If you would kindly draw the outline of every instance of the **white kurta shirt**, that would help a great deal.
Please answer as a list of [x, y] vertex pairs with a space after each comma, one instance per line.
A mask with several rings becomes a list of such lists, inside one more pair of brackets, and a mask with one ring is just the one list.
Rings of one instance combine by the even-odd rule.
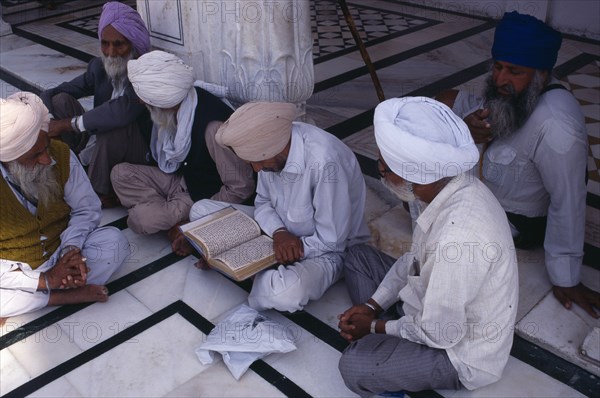
[[260, 171], [258, 175], [257, 194], [255, 202], [255, 218], [264, 232], [271, 236], [276, 229], [283, 227], [302, 240], [304, 248], [304, 258], [313, 258], [328, 252], [343, 252], [348, 245], [365, 242], [368, 238], [369, 232], [364, 219], [366, 192], [365, 182], [359, 165], [353, 152], [337, 138], [315, 126], [303, 123], [293, 122], [290, 151], [284, 168], [280, 173]]
[[[546, 265], [551, 282], [557, 286], [570, 287], [579, 284], [584, 242], [586, 197], [585, 172], [587, 172], [588, 144], [584, 118], [580, 106], [569, 91], [555, 88], [542, 95], [534, 111], [523, 127], [507, 137], [495, 139], [487, 150], [484, 157], [483, 174], [486, 185], [490, 188], [506, 211], [530, 217], [548, 216], [544, 245]], [[482, 107], [483, 99], [460, 91], [453, 109], [461, 118]], [[559, 83], [554, 79], [550, 84]]]
[[[69, 246], [75, 246], [81, 248], [88, 235], [99, 225], [101, 217], [101, 202], [95, 193], [83, 168], [71, 150], [70, 155], [70, 175], [64, 187], [64, 200], [71, 209], [68, 226], [60, 235], [61, 244], [49, 260], [33, 271], [29, 264], [13, 259], [0, 259], [0, 289], [18, 289], [32, 292], [36, 291], [41, 271], [47, 269], [49, 264], [54, 265], [62, 248]], [[23, 203], [32, 214], [36, 214], [37, 208], [25, 198], [9, 184], [8, 184], [21, 203]], [[10, 178], [4, 166], [0, 163], [0, 170], [5, 180]], [[11, 272], [19, 269], [24, 272]]]
[[387, 334], [399, 336], [411, 341], [446, 351], [464, 386], [470, 390], [498, 381], [508, 359], [513, 339], [513, 329], [518, 301], [518, 274], [515, 250], [505, 213], [491, 192], [476, 178], [464, 174], [454, 178], [423, 211], [417, 220], [414, 232], [412, 249], [401, 257], [392, 267], [372, 297], [384, 310], [399, 300], [403, 302], [404, 315], [400, 319], [387, 322], [385, 328]]

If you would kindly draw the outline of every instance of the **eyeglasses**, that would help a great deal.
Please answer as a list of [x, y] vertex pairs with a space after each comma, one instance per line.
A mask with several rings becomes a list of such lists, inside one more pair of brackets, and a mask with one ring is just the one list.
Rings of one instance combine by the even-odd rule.
[[378, 173], [381, 178], [385, 178], [385, 174], [389, 172], [394, 172], [385, 165], [381, 159], [377, 159], [377, 167]]

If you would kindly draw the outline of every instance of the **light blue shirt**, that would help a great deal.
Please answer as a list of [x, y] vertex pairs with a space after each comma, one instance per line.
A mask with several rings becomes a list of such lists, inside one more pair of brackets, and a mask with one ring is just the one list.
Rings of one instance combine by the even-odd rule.
[[369, 232], [364, 219], [366, 188], [363, 175], [354, 154], [347, 146], [334, 136], [312, 125], [296, 122], [293, 124], [290, 149], [284, 169], [280, 173], [259, 171], [254, 217], [264, 232], [271, 236], [275, 230], [284, 227], [302, 240], [304, 247], [304, 258], [313, 258], [328, 252], [343, 252], [347, 246], [364, 242], [369, 238]]
[[[546, 266], [552, 285], [567, 287], [576, 286], [580, 281], [580, 271], [583, 255], [585, 224], [586, 194], [585, 174], [587, 170], [588, 146], [584, 116], [576, 99], [567, 90], [555, 89], [542, 94], [535, 109], [523, 127], [507, 137], [495, 139], [485, 153], [483, 167], [484, 180], [506, 211], [530, 217], [548, 216], [544, 245]], [[457, 98], [453, 110], [461, 117], [466, 117], [459, 109], [472, 110], [482, 103], [481, 99], [461, 92]]]
[[[71, 150], [70, 155], [70, 172], [69, 177], [64, 187], [64, 200], [71, 209], [67, 228], [60, 235], [61, 244], [49, 260], [35, 270], [31, 270], [29, 264], [13, 259], [0, 259], [0, 288], [5, 289], [18, 289], [30, 291], [36, 291], [40, 272], [48, 268], [46, 265], [55, 263], [62, 248], [69, 246], [75, 246], [81, 248], [88, 235], [99, 226], [102, 213], [100, 200], [95, 193], [83, 168]], [[15, 195], [34, 216], [37, 211], [36, 206], [30, 202], [9, 184]], [[4, 179], [10, 181], [10, 176], [4, 166], [0, 162], [0, 170]], [[19, 269], [24, 272], [10, 272]]]

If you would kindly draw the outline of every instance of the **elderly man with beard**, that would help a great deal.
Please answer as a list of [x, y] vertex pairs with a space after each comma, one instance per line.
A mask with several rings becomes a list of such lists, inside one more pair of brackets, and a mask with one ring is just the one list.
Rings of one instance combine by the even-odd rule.
[[[119, 2], [109, 2], [104, 5], [99, 23], [98, 31], [101, 47], [101, 56], [91, 60], [85, 73], [70, 81], [43, 92], [41, 97], [55, 119], [50, 121], [49, 136], [62, 139], [78, 154], [86, 144], [89, 135], [96, 136], [96, 142], [91, 151], [88, 174], [94, 189], [100, 197], [104, 207], [111, 207], [118, 204], [110, 183], [110, 173], [113, 166], [124, 161], [142, 164], [147, 163], [148, 145], [144, 135], [149, 134], [151, 123], [147, 110], [139, 101], [127, 78], [127, 62], [149, 51], [150, 47], [149, 34], [143, 21], [138, 13], [130, 7]], [[94, 108], [86, 113], [76, 99], [94, 95]]]
[[125, 236], [115, 227], [98, 228], [101, 216], [100, 202], [76, 157], [66, 144], [48, 138], [48, 111], [38, 96], [22, 92], [0, 100], [0, 168], [2, 175], [0, 187], [0, 317], [4, 318], [34, 311], [47, 306], [108, 300], [108, 291], [104, 284], [129, 255], [129, 243]]
[[123, 163], [116, 166], [111, 173], [111, 179], [115, 190], [122, 204], [129, 209], [128, 226], [137, 233], [149, 234], [168, 229], [174, 252], [180, 255], [190, 254], [192, 250], [179, 230], [178, 225], [187, 221], [194, 201], [207, 198], [235, 203], [242, 203], [250, 199], [254, 191], [255, 184], [250, 166], [246, 164], [229, 149], [221, 147], [214, 142], [216, 132], [233, 110], [217, 97], [199, 87], [202, 82], [195, 81], [193, 69], [176, 56], [162, 51], [152, 51], [135, 60], [129, 61], [128, 68], [129, 78], [137, 94], [149, 109], [154, 123], [150, 141], [151, 154], [157, 166], [138, 165]]
[[482, 98], [462, 91], [450, 91], [436, 97], [451, 107], [469, 126], [476, 142], [484, 143], [482, 177], [506, 211], [512, 228], [516, 246], [523, 249], [543, 245], [545, 252], [545, 263], [555, 296], [567, 310], [575, 303], [597, 319], [600, 315], [593, 307], [600, 308], [600, 294], [586, 287], [581, 280], [585, 226], [587, 156], [588, 148], [584, 117], [576, 98], [551, 76], [562, 40], [561, 34], [534, 17], [513, 12], [505, 14], [496, 29], [492, 53], [494, 64]]
[[411, 250], [396, 260], [366, 244], [350, 247], [345, 262], [344, 275], [353, 306], [340, 315], [339, 325], [342, 337], [351, 342], [340, 359], [339, 368], [346, 384], [355, 393], [364, 396], [399, 390], [416, 391], [427, 389], [475, 389], [497, 381], [500, 377], [509, 357], [518, 300], [518, 275], [516, 257], [509, 226], [503, 209], [488, 188], [468, 172], [477, 162], [478, 152], [465, 123], [443, 104], [425, 97], [406, 97], [385, 101], [376, 108], [374, 119], [375, 136], [380, 153], [378, 168], [384, 184], [403, 201], [421, 201], [425, 206], [416, 220]]
[[[248, 300], [250, 306], [258, 310], [273, 309], [292, 312], [300, 310], [311, 300], [318, 300], [342, 275], [344, 252], [348, 246], [367, 241], [370, 235], [364, 219], [366, 195], [366, 186], [360, 167], [353, 152], [337, 138], [313, 125], [294, 121], [297, 110], [293, 103], [252, 102], [241, 106], [217, 132], [216, 140], [219, 145], [230, 148], [241, 158], [248, 162], [259, 175], [255, 207], [233, 205], [254, 218], [265, 233], [273, 237], [273, 247], [278, 266], [256, 274]], [[194, 220], [230, 205], [223, 202], [203, 200], [194, 204], [189, 217]], [[207, 269], [206, 262], [202, 258], [196, 266]]]

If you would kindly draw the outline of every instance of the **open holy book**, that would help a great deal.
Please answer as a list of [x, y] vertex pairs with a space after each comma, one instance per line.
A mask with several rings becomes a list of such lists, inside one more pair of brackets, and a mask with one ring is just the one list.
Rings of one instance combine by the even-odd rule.
[[192, 245], [200, 252], [211, 266], [237, 281], [241, 281], [270, 266], [276, 264], [275, 256], [273, 248], [273, 240], [262, 232], [256, 221], [244, 213], [231, 207], [227, 207], [223, 209], [181, 226], [181, 231]]

